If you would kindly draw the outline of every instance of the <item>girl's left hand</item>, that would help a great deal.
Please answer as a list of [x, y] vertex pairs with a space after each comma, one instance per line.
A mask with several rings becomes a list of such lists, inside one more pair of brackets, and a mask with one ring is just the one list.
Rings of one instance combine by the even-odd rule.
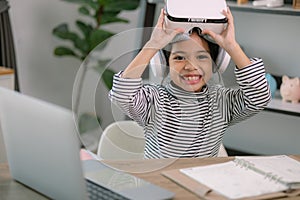
[[184, 30], [180, 28], [174, 29], [176, 30], [166, 29], [165, 27], [165, 23], [164, 19], [165, 15], [164, 10], [162, 9], [156, 25], [154, 28], [149, 41], [148, 41], [147, 45], [148, 49], [150, 47], [156, 49], [161, 49], [171, 42], [172, 40], [177, 34], [185, 32], [184, 31]]
[[227, 10], [223, 10], [222, 13], [228, 20], [227, 25], [227, 26], [223, 31], [221, 34], [217, 34], [210, 30], [203, 30], [202, 33], [205, 34], [209, 35], [217, 44], [228, 52], [228, 53], [236, 47], [237, 43], [235, 39], [234, 21], [230, 10], [227, 6]]

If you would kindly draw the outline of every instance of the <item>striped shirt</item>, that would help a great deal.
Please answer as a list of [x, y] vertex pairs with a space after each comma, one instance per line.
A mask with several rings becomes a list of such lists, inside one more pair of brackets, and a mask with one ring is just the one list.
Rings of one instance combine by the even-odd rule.
[[171, 82], [164, 86], [155, 84], [143, 84], [142, 79], [127, 79], [121, 78], [121, 73], [114, 75], [113, 86], [109, 94], [110, 100], [115, 103], [131, 118], [144, 127], [146, 143], [145, 148], [145, 158], [193, 157], [213, 157], [217, 155], [225, 131], [228, 126], [246, 119], [257, 113], [265, 107], [270, 100], [270, 93], [265, 74], [264, 65], [262, 59], [251, 59], [252, 63], [242, 69], [235, 68], [235, 75], [240, 88], [234, 89], [230, 88], [226, 88], [222, 85], [204, 86], [201, 92], [190, 92], [182, 90]]

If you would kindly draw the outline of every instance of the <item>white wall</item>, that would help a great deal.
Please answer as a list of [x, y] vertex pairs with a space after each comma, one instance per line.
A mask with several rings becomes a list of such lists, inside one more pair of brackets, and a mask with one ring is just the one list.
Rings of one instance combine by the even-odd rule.
[[78, 17], [76, 11], [76, 6], [72, 4], [68, 4], [58, 0], [53, 1], [41, 0], [30, 0], [24, 1], [14, 0], [10, 0], [10, 15], [14, 36], [19, 74], [20, 86], [22, 92], [66, 107], [71, 108], [71, 95], [74, 76], [81, 62], [71, 58], [59, 58], [53, 56], [53, 50], [56, 45], [63, 44], [58, 40], [52, 36], [52, 29], [57, 25], [65, 21], [72, 23]]
[[296, 76], [300, 77], [299, 53], [300, 45], [299, 34], [300, 36], [300, 16], [297, 16], [274, 14], [255, 13], [238, 11], [233, 11], [235, 22], [237, 39], [245, 49], [246, 53], [250, 56], [255, 56], [262, 57], [266, 66], [266, 70], [271, 73], [280, 76], [285, 74], [291, 76]]
[[[54, 46], [64, 44], [64, 42], [56, 38], [52, 35], [52, 29], [59, 24], [66, 21], [72, 28], [76, 19], [83, 17], [78, 14], [76, 4], [68, 3], [58, 0], [28, 0], [24, 1], [16, 0], [9, 0], [10, 6], [10, 15], [15, 42], [21, 91], [25, 93], [57, 104], [71, 109], [72, 101], [72, 94], [73, 84], [77, 71], [80, 66], [81, 62], [72, 57], [55, 57], [53, 53]], [[115, 32], [120, 32], [127, 29], [136, 27], [141, 24], [140, 10], [122, 13], [123, 16], [129, 19], [132, 23], [123, 25], [117, 24], [108, 27]]]
[[[68, 3], [58, 0], [9, 0], [10, 8], [9, 12], [15, 43], [19, 81], [21, 92], [59, 105], [71, 109], [72, 107], [72, 94], [73, 86], [77, 71], [82, 62], [70, 57], [54, 57], [53, 52], [54, 48], [59, 45], [65, 44], [65, 42], [56, 38], [52, 34], [52, 29], [62, 22], [67, 22], [72, 30], [74, 27], [75, 19], [84, 18], [77, 13], [77, 4]], [[142, 25], [144, 16], [144, 9], [145, 1], [142, 0], [140, 8], [135, 11], [124, 12], [120, 15], [130, 20], [130, 24], [114, 24], [105, 27], [116, 33], [118, 33]], [[100, 110], [104, 110], [101, 114], [103, 124], [107, 124], [113, 121], [107, 97], [107, 91], [100, 92], [101, 96], [97, 98], [97, 106]], [[6, 160], [1, 133], [0, 131], [0, 163]], [[119, 48], [117, 45], [115, 48]]]
[[[233, 11], [235, 22], [237, 39], [244, 48], [246, 52], [249, 56], [254, 56], [263, 58], [267, 72], [278, 76], [287, 75], [293, 77], [300, 77], [300, 68], [299, 57], [300, 41], [299, 37], [300, 33], [300, 16], [270, 14]], [[299, 139], [299, 124], [300, 118], [297, 116], [293, 116], [272, 112], [263, 112], [246, 121], [229, 128], [226, 133], [224, 140], [224, 145], [237, 150], [258, 154], [296, 154], [300, 153], [300, 147], [298, 143]], [[230, 79], [229, 70], [226, 74], [229, 81]]]

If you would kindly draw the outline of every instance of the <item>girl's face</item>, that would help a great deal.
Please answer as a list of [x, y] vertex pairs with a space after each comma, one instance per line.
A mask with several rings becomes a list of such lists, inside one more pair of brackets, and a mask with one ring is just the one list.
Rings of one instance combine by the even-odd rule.
[[193, 92], [197, 92], [201, 91], [202, 87], [206, 84], [212, 75], [212, 60], [209, 51], [208, 43], [203, 39], [199, 37], [196, 33], [193, 33], [190, 35], [191, 39], [175, 43], [172, 46], [169, 59], [170, 71], [170, 76], [172, 81], [178, 86], [183, 89], [187, 91]]

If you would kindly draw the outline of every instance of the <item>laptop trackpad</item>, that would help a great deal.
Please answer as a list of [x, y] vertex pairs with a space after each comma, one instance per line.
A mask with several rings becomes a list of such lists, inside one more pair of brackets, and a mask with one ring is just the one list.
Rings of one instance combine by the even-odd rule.
[[84, 174], [85, 178], [95, 183], [107, 188], [120, 194], [130, 199], [171, 199], [175, 194], [160, 187], [146, 181], [128, 173], [116, 170], [111, 168], [96, 160], [86, 160], [82, 162], [83, 166]]

